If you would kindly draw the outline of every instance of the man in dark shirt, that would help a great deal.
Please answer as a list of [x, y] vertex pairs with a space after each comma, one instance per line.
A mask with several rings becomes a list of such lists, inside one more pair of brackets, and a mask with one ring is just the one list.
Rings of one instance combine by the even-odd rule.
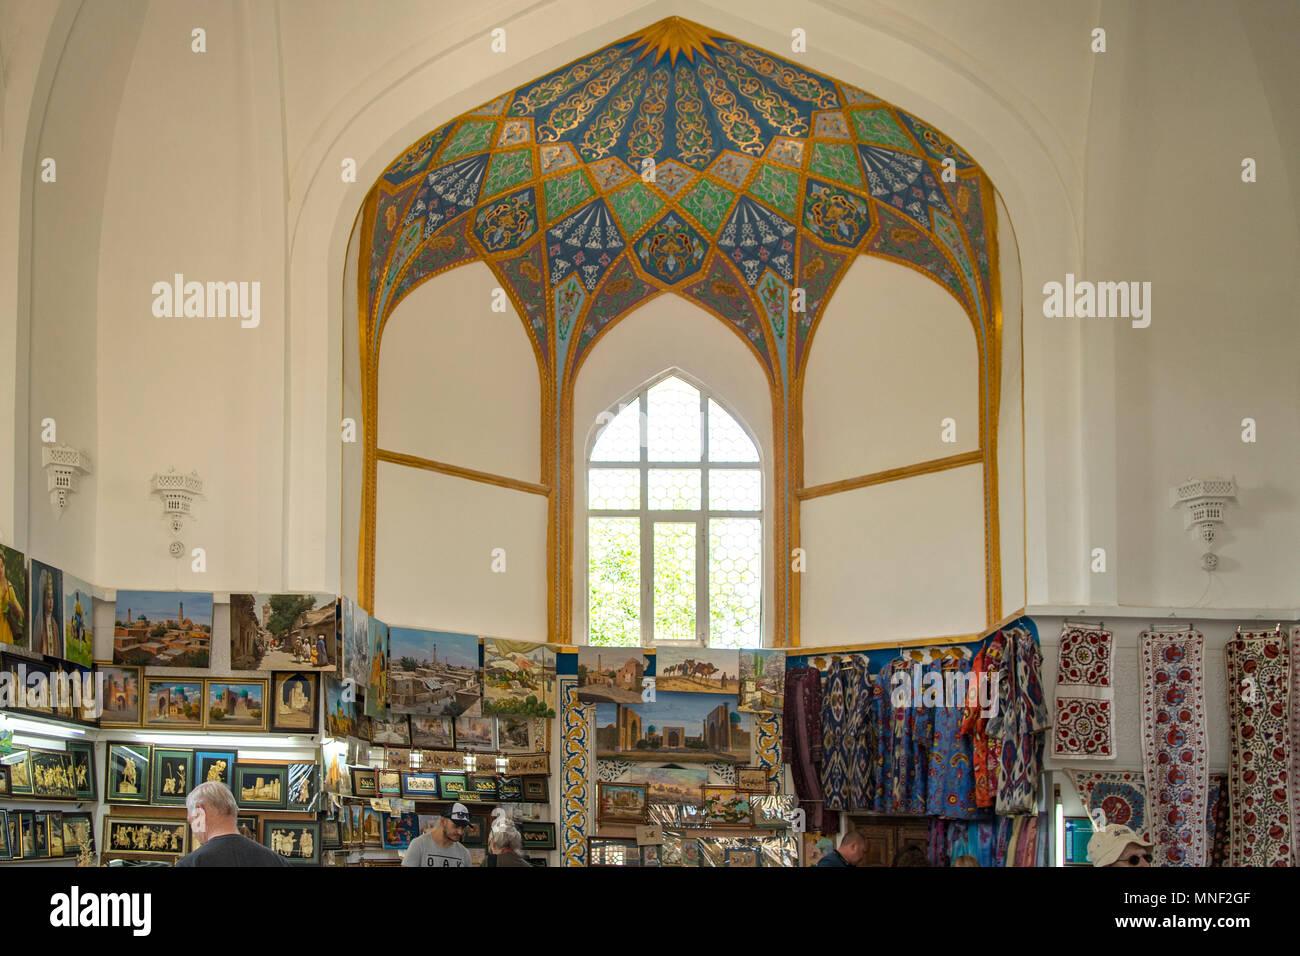
[[859, 866], [866, 853], [866, 842], [861, 833], [855, 829], [848, 832], [842, 840], [837, 851], [833, 849], [823, 855], [816, 865], [818, 867], [854, 867]]
[[216, 866], [239, 867], [274, 867], [291, 865], [277, 853], [241, 835], [237, 828], [238, 806], [232, 793], [223, 783], [210, 781], [198, 785], [186, 798], [187, 815], [194, 839], [200, 846], [177, 862], [177, 867], [199, 867]]

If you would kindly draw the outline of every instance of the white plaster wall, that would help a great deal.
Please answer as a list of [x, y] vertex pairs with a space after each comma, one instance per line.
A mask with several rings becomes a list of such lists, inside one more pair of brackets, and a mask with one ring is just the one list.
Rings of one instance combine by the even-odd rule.
[[1024, 607], [1027, 602], [1024, 478], [1024, 434], [1022, 413], [1023, 377], [1022, 335], [1023, 325], [1019, 252], [1013, 228], [1004, 205], [999, 197], [996, 203], [998, 222], [999, 256], [1002, 284], [1003, 340], [1002, 382], [998, 435], [999, 517], [1003, 616]]
[[[546, 497], [382, 462], [379, 463], [377, 488], [375, 616], [388, 623], [543, 642], [547, 638]], [[492, 572], [493, 552], [497, 548], [505, 549], [505, 572]]]
[[378, 447], [536, 483], [540, 473], [541, 396], [537, 361], [526, 331], [513, 306], [507, 302], [507, 312], [491, 311], [492, 292], [500, 286], [485, 263], [473, 262], [424, 283], [404, 298], [385, 325], [380, 351]]
[[[833, 295], [812, 339], [804, 388], [804, 484], [811, 486], [976, 450], [979, 446], [978, 348], [970, 319], [948, 292], [929, 277], [894, 263], [861, 255], [854, 261]], [[948, 417], [956, 423], [956, 442], [942, 441], [942, 421]]]
[[801, 647], [980, 633], [985, 626], [985, 574], [982, 469], [978, 464], [807, 500], [802, 506], [801, 537], [808, 561], [802, 584]]

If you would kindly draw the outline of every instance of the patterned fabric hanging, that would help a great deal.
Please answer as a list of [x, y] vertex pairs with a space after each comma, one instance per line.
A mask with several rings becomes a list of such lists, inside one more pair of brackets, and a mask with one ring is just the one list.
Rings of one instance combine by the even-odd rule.
[[852, 807], [851, 794], [852, 770], [856, 747], [856, 741], [852, 734], [856, 730], [858, 717], [857, 698], [865, 686], [865, 668], [854, 658], [835, 660], [827, 672], [822, 701], [822, 716], [823, 762], [821, 766], [821, 781], [826, 808], [834, 810], [846, 810]]
[[1141, 771], [1095, 771], [1079, 769], [1065, 769], [1066, 773], [1085, 807], [1090, 818], [1096, 820], [1095, 811], [1099, 809], [1104, 813], [1106, 825], [1126, 825], [1145, 839], [1151, 839], [1147, 816], [1147, 799], [1144, 775]]
[[1208, 799], [1208, 743], [1204, 694], [1203, 637], [1199, 632], [1189, 630], [1177, 632], [1143, 631], [1139, 638], [1142, 686], [1142, 740], [1146, 789], [1150, 807], [1150, 830], [1154, 843], [1155, 866], [1204, 866], [1209, 856], [1203, 817]]
[[1277, 632], [1243, 632], [1228, 643], [1225, 650], [1230, 742], [1229, 779], [1229, 866], [1289, 866], [1292, 860], [1292, 839], [1288, 784], [1288, 763], [1292, 756], [1288, 709], [1291, 692], [1290, 658], [1287, 635]]
[[1227, 775], [1217, 774], [1210, 777], [1206, 825], [1210, 851], [1209, 867], [1227, 867], [1230, 831], [1228, 824], [1229, 792]]
[[[986, 715], [983, 708], [978, 706], [966, 706], [960, 732], [971, 739], [976, 807], [993, 808], [996, 797], [999, 756], [996, 748], [990, 746], [987, 727], [991, 714]], [[1006, 638], [999, 630], [976, 655], [970, 668], [982, 686], [1001, 687], [1001, 673], [1004, 662]]]
[[[970, 661], [946, 659], [930, 665], [926, 670], [944, 679], [945, 697], [944, 706], [933, 709], [933, 727], [927, 781], [926, 812], [932, 815], [952, 819], [970, 819], [977, 815], [971, 744], [970, 738], [961, 734], [967, 679], [970, 674]], [[947, 693], [950, 689], [961, 699], [954, 699]]]
[[1058, 649], [1053, 754], [1057, 757], [1080, 759], [1110, 759], [1115, 756], [1112, 677], [1113, 633], [1100, 627], [1073, 624], [1063, 623]]
[[1036, 813], [1044, 743], [1043, 732], [1049, 724], [1045, 706], [1041, 681], [1041, 654], [1036, 640], [1026, 629], [1014, 628], [1006, 630], [1009, 639], [1007, 663], [999, 681], [999, 711], [988, 723], [987, 732], [999, 756], [998, 778], [995, 805], [998, 814]]
[[873, 729], [875, 749], [872, 767], [872, 793], [871, 808], [877, 812], [888, 812], [890, 805], [891, 783], [893, 776], [893, 714], [891, 706], [892, 676], [895, 667], [891, 664], [883, 667], [871, 685], [871, 725]]
[[[838, 815], [825, 810], [819, 768], [823, 760], [821, 718], [821, 674], [815, 667], [803, 667], [786, 670], [781, 761], [791, 767], [795, 791], [805, 812], [807, 829], [811, 832], [838, 832]], [[833, 824], [826, 817], [834, 817]]]

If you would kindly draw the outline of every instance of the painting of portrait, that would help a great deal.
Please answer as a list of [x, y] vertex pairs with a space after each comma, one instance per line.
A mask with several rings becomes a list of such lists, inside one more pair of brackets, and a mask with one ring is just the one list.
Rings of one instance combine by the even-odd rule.
[[34, 652], [60, 658], [64, 658], [63, 609], [63, 594], [62, 571], [32, 558], [30, 574], [31, 593], [29, 606], [32, 610], [28, 645]]

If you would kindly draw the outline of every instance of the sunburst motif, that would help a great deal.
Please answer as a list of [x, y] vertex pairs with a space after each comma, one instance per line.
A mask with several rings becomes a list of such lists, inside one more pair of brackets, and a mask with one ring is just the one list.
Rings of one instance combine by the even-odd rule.
[[670, 17], [656, 23], [634, 35], [636, 39], [632, 49], [643, 48], [640, 57], [653, 56], [653, 63], [657, 63], [667, 56], [672, 66], [680, 55], [693, 64], [696, 52], [707, 60], [711, 60], [708, 48], [718, 46], [712, 38], [714, 34], [700, 24], [678, 17]]

